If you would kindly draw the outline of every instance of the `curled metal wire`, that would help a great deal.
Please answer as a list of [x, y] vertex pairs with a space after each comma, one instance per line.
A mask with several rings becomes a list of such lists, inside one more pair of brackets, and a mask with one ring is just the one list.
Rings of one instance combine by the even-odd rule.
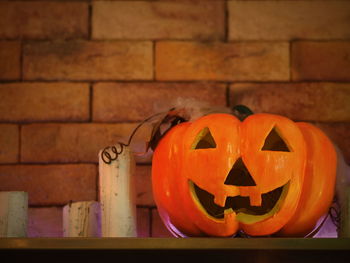
[[[118, 159], [119, 154], [123, 153], [124, 147], [130, 146], [132, 140], [138, 129], [144, 124], [153, 118], [162, 114], [164, 113], [159, 113], [154, 115], [153, 115], [144, 120], [134, 129], [129, 138], [127, 144], [119, 142], [118, 143], [120, 147], [119, 152], [115, 146], [109, 146], [105, 147], [101, 154], [101, 157], [104, 163], [109, 164], [113, 163], [111, 162]], [[112, 157], [110, 153], [107, 151], [110, 149], [116, 155]]]
[[[101, 157], [105, 164], [110, 164], [112, 161], [117, 160], [119, 154], [121, 154], [123, 152], [124, 146], [128, 146], [128, 145], [121, 143], [119, 143], [120, 147], [119, 152], [115, 146], [107, 146], [102, 152]], [[113, 158], [111, 155], [108, 151], [110, 148], [115, 155]]]

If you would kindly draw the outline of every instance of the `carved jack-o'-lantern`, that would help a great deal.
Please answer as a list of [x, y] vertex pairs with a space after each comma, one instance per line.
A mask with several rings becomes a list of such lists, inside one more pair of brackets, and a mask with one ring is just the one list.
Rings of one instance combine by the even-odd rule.
[[184, 236], [231, 236], [241, 230], [249, 235], [258, 236], [275, 234], [294, 236], [305, 235], [313, 228], [320, 217], [327, 212], [332, 200], [334, 192], [336, 157], [332, 144], [320, 130], [310, 124], [294, 122], [284, 117], [270, 114], [256, 114], [249, 116], [243, 121], [230, 114], [210, 114], [191, 122], [183, 122], [170, 129], [160, 141], [154, 152], [152, 164], [152, 175], [153, 193], [161, 218], [172, 232]]

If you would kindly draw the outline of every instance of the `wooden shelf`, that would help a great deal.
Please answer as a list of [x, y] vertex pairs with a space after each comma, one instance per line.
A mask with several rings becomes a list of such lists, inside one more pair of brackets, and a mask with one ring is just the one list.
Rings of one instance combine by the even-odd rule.
[[[200, 259], [211, 260], [215, 263], [222, 262], [233, 262], [237, 260], [247, 260], [257, 262], [350, 262], [350, 238], [320, 238], [316, 239], [306, 238], [0, 238], [0, 254], [9, 256], [18, 260], [39, 260], [53, 262], [66, 262], [70, 259], [76, 259], [70, 262], [99, 262], [105, 259], [116, 261], [120, 259], [136, 259], [142, 261], [154, 260], [155, 255], [165, 257], [166, 262], [181, 262], [191, 258], [196, 262]], [[234, 256], [235, 260], [227, 260]]]
[[319, 238], [315, 239], [307, 238], [0, 238], [0, 249], [102, 249], [143, 250], [147, 249], [166, 250], [191, 249], [198, 250], [219, 250], [309, 250], [350, 250], [350, 238]]

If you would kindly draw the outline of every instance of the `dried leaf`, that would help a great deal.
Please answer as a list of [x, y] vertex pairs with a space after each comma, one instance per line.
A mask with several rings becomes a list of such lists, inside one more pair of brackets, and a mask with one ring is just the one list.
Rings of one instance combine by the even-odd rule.
[[173, 127], [183, 122], [189, 121], [193, 121], [198, 118], [208, 114], [217, 113], [225, 113], [232, 114], [231, 109], [224, 107], [200, 107], [202, 108], [194, 107], [190, 107], [186, 107], [178, 108], [173, 108], [163, 115], [162, 116], [163, 118], [161, 119], [154, 125], [150, 139], [147, 145], [147, 150], [151, 148], [154, 151], [162, 137]]
[[150, 148], [154, 151], [160, 140], [171, 128], [182, 122], [188, 121], [183, 117], [184, 113], [184, 109], [176, 109], [172, 108], [174, 109], [169, 110], [161, 120], [155, 124], [148, 146], [147, 150]]

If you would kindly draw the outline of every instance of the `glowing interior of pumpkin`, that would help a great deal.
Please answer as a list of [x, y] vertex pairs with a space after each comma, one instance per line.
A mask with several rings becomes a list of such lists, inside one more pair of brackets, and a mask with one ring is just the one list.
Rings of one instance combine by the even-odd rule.
[[[225, 215], [235, 212], [237, 214], [236, 219], [242, 223], [251, 224], [268, 218], [279, 211], [288, 192], [290, 182], [287, 183], [269, 192], [261, 194], [261, 197], [254, 201], [251, 196], [241, 195], [226, 198], [225, 205], [221, 206], [215, 203], [215, 196], [206, 190], [201, 188], [193, 181], [189, 179], [189, 189], [194, 202], [199, 209], [208, 216], [216, 220], [224, 219]], [[242, 158], [238, 158], [229, 173], [224, 183], [225, 185], [244, 186], [256, 186], [255, 182], [244, 163]], [[292, 152], [292, 150], [286, 141], [281, 137], [277, 127], [274, 127], [267, 136], [261, 151]], [[208, 127], [204, 127], [199, 133], [192, 144], [191, 150], [195, 150], [215, 148], [217, 147], [215, 140]]]

